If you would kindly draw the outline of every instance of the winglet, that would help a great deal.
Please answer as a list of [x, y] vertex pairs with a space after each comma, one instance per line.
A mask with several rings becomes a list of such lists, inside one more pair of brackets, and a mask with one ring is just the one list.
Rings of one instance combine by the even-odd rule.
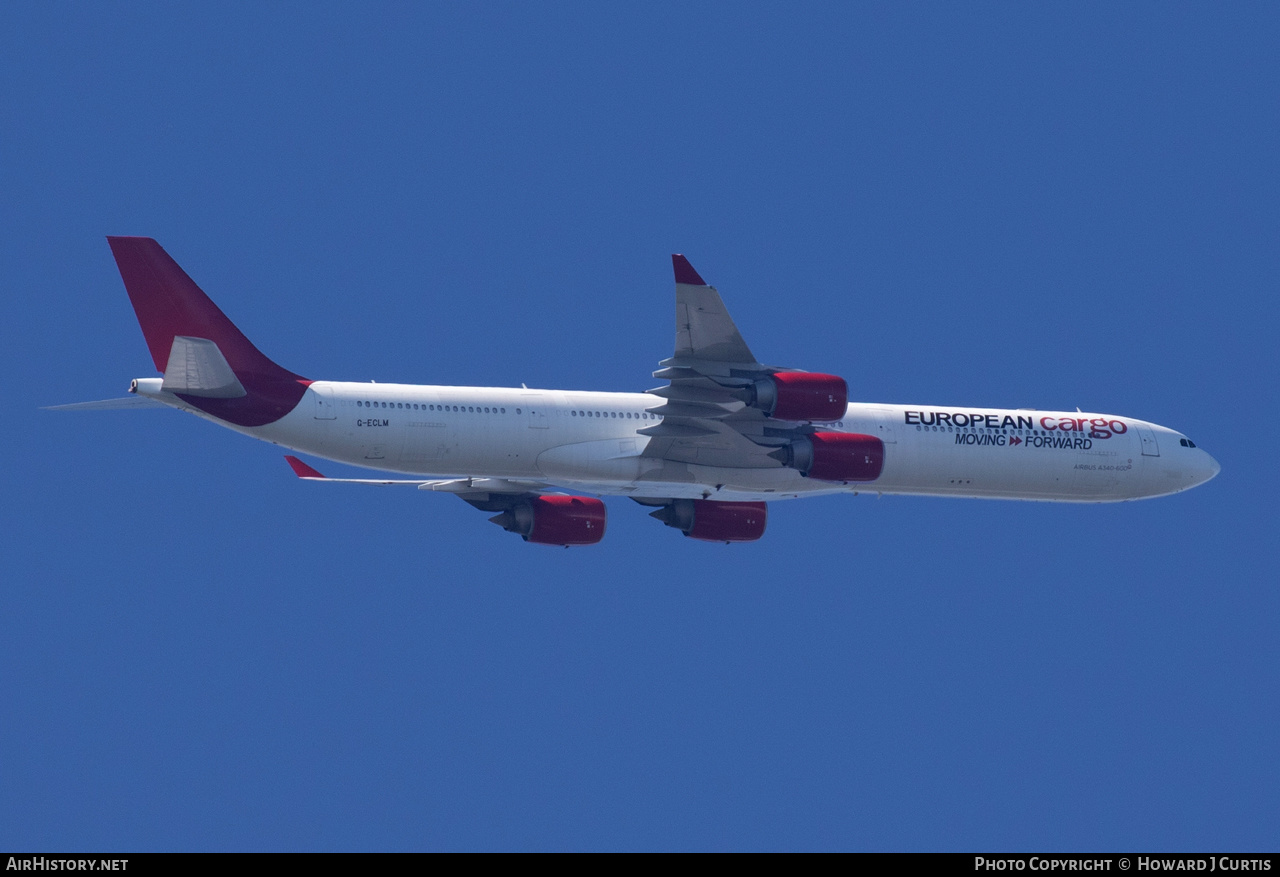
[[291, 455], [285, 455], [285, 458], [297, 476], [304, 479], [324, 479], [325, 477], [315, 469], [296, 457]]
[[672, 259], [676, 283], [700, 286], [708, 286], [705, 282], [685, 257], [680, 254], [672, 254]]

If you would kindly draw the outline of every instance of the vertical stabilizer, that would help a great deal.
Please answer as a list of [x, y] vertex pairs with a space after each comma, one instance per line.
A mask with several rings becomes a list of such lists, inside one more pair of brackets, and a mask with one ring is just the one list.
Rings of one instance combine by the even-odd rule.
[[[176, 339], [179, 346], [193, 350], [203, 347], [201, 341], [211, 342], [241, 385], [230, 391], [238, 394], [233, 399], [177, 393], [182, 399], [210, 414], [241, 426], [258, 426], [278, 420], [296, 406], [310, 382], [278, 365], [261, 353], [208, 297], [154, 239], [143, 237], [108, 236], [108, 241], [157, 370], [165, 371], [171, 365]], [[218, 358], [210, 354], [204, 358], [214, 361]]]

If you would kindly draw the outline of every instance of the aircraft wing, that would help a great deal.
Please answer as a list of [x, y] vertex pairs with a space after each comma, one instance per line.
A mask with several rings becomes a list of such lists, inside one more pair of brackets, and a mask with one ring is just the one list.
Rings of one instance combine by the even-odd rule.
[[751, 368], [760, 368], [728, 312], [717, 290], [706, 283], [682, 254], [672, 254], [676, 286], [676, 338], [674, 359], [682, 361], [735, 364]]
[[767, 455], [785, 443], [792, 429], [778, 429], [779, 423], [748, 404], [756, 381], [778, 372], [793, 371], [760, 363], [746, 344], [716, 289], [706, 283], [683, 255], [672, 255], [676, 289], [676, 327], [674, 356], [661, 361], [653, 377], [668, 380], [668, 385], [647, 391], [662, 401], [648, 410], [663, 417], [661, 423], [638, 431], [652, 438], [643, 455], [683, 463], [748, 468], [776, 468], [781, 464]]
[[559, 545], [592, 545], [604, 537], [605, 505], [597, 499], [564, 494], [543, 481], [530, 481], [502, 478], [406, 479], [328, 478], [293, 455], [284, 455], [295, 475], [306, 481], [331, 481], [336, 484], [411, 484], [420, 490], [437, 490], [441, 493], [451, 493], [472, 507], [484, 512], [498, 512], [488, 520], [530, 542]]
[[310, 481], [383, 485], [415, 485], [418, 489], [451, 493], [480, 511], [497, 513], [488, 520], [529, 541], [567, 546], [571, 544], [595, 544], [604, 536], [606, 516], [604, 505], [599, 499], [564, 494], [545, 482], [485, 477], [472, 477], [449, 479], [371, 479], [327, 478], [308, 464], [291, 455], [286, 455], [286, 460], [299, 478]]
[[313, 467], [292, 455], [285, 455], [286, 460], [299, 479], [332, 483], [353, 483], [377, 485], [411, 485], [421, 489], [454, 494], [467, 501], [487, 499], [490, 495], [513, 496], [528, 496], [553, 492], [552, 486], [544, 482], [517, 480], [501, 478], [405, 479], [328, 478]]

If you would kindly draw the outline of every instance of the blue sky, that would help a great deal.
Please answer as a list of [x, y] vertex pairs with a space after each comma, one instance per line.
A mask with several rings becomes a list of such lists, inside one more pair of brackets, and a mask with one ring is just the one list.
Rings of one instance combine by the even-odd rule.
[[[1280, 813], [1277, 720], [1276, 288], [1280, 273], [1280, 12], [1268, 4], [910, 5], [239, 4], [210, 7], [30, 3], [9, 7], [0, 41], [0, 175], [7, 399], [0, 538], [0, 849], [245, 850], [485, 849], [1275, 850]], [[38, 406], [117, 395], [152, 368], [104, 235], [155, 236], [261, 349], [285, 366], [313, 378], [640, 391], [673, 342], [670, 252], [682, 252], [724, 296], [754, 351], [767, 361], [845, 375], [856, 400], [1097, 410], [1152, 420], [1187, 433], [1223, 464], [1215, 482], [1180, 496], [1114, 507], [859, 496], [774, 504], [764, 541], [728, 547], [692, 542], [615, 500], [604, 544], [567, 551], [523, 544], [449, 496], [298, 483], [275, 448], [170, 412], [56, 414]]]

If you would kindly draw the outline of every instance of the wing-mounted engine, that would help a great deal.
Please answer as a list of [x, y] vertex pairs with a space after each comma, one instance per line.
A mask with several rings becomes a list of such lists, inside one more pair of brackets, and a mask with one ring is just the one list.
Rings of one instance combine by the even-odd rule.
[[488, 520], [532, 543], [564, 546], [596, 544], [602, 540], [606, 529], [607, 513], [604, 503], [597, 498], [540, 492], [550, 487], [544, 484], [489, 478], [468, 478], [432, 483], [429, 489], [453, 493], [478, 510], [497, 513]]
[[847, 382], [836, 375], [789, 371], [775, 373], [754, 381], [740, 396], [750, 407], [755, 408], [776, 419], [805, 422], [833, 422], [844, 418], [848, 403]]
[[876, 480], [880, 476], [884, 462], [884, 445], [879, 437], [862, 434], [817, 431], [806, 435], [801, 435], [768, 455], [786, 466], [797, 470], [805, 477], [834, 482], [867, 482]]
[[707, 500], [676, 499], [649, 514], [669, 526], [680, 530], [688, 537], [705, 541], [726, 543], [755, 541], [762, 537], [767, 523], [767, 504], [763, 502], [724, 502]]
[[604, 503], [597, 498], [559, 495], [543, 495], [519, 499], [511, 503], [508, 508], [488, 519], [507, 531], [518, 534], [527, 542], [554, 545], [588, 545], [600, 542], [605, 532], [607, 515]]

